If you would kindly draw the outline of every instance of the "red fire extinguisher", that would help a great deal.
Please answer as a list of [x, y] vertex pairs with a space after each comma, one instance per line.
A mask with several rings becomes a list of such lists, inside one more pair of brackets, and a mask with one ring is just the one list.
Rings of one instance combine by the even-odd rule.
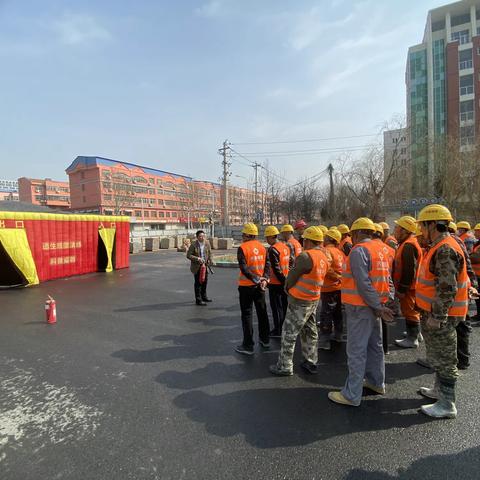
[[206, 271], [207, 273], [206, 265], [204, 264], [202, 264], [200, 268], [199, 279], [199, 283], [201, 284], [205, 283], [206, 277]]
[[47, 323], [50, 324], [54, 324], [57, 322], [56, 307], [56, 301], [50, 296], [48, 296], [48, 298], [45, 303], [46, 319]]

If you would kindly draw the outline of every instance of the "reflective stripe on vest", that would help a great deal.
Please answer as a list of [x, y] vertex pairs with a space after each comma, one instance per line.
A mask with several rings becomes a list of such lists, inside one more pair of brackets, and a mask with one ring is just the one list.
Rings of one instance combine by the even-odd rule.
[[430, 270], [430, 264], [434, 254], [442, 245], [447, 245], [461, 255], [464, 261], [462, 269], [457, 275], [457, 292], [453, 303], [448, 312], [449, 316], [465, 317], [468, 312], [468, 293], [469, 281], [464, 254], [458, 243], [450, 236], [446, 236], [423, 257], [419, 270], [419, 274], [416, 286], [416, 302], [419, 308], [430, 313], [434, 301], [437, 300], [437, 294], [435, 286], [435, 276]]
[[312, 260], [313, 266], [310, 272], [301, 275], [294, 286], [290, 288], [288, 293], [299, 300], [310, 301], [317, 301], [320, 297], [320, 292], [328, 267], [328, 261], [326, 256], [320, 249], [314, 248], [315, 249], [306, 250], [306, 252]]
[[403, 267], [402, 258], [404, 246], [408, 244], [413, 245], [417, 252], [417, 267], [414, 277], [410, 285], [410, 289], [414, 289], [418, 276], [419, 269], [418, 266], [421, 264], [423, 253], [421, 248], [416, 237], [412, 235], [400, 245], [396, 251], [394, 263], [393, 278], [395, 286], [398, 290], [403, 271]]
[[[343, 270], [343, 265], [346, 257], [342, 251], [338, 248], [331, 244], [328, 244], [326, 248], [331, 255], [332, 260], [331, 271], [341, 275]], [[341, 278], [337, 280], [334, 280], [326, 276], [321, 291], [324, 292], [332, 292], [337, 291], [341, 289]]]
[[[289, 271], [290, 253], [290, 249], [288, 245], [278, 241], [273, 245], [269, 248], [274, 248], [279, 254], [280, 263], [280, 267], [285, 277], [287, 276]], [[272, 267], [271, 271], [270, 284], [276, 285], [280, 285], [281, 283], [277, 277]]]
[[[370, 266], [369, 276], [372, 286], [377, 292], [380, 298], [380, 302], [383, 304], [387, 302], [389, 298], [390, 288], [390, 270], [388, 258], [379, 242], [368, 241], [359, 244], [353, 247], [352, 251], [360, 247], [365, 248], [370, 254]], [[346, 260], [344, 267], [344, 272], [342, 276], [342, 287], [341, 292], [342, 303], [358, 306], [367, 306], [360, 294], [358, 290], [356, 282], [351, 272], [350, 259], [350, 255]]]
[[392, 273], [394, 260], [395, 258], [396, 250], [389, 245], [384, 242], [380, 239], [373, 239], [372, 242], [377, 243], [383, 253], [388, 259], [390, 274]]
[[[264, 272], [266, 257], [266, 249], [258, 240], [251, 240], [241, 244], [240, 247], [245, 257], [248, 271], [253, 275], [260, 277], [264, 276]], [[240, 270], [238, 281], [238, 286], [252, 286], [256, 285], [253, 281], [245, 277]]]

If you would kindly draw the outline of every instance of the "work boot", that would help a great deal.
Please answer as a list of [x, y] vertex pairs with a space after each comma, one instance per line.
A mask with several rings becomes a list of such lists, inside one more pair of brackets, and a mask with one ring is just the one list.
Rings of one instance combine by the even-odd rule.
[[439, 397], [439, 378], [437, 374], [435, 374], [435, 379], [433, 388], [424, 387], [420, 387], [418, 391], [419, 394], [427, 398], [437, 400]]
[[457, 415], [457, 410], [455, 404], [455, 381], [440, 379], [439, 390], [439, 396], [438, 401], [433, 404], [421, 406], [422, 413], [434, 418], [455, 418]]
[[318, 370], [317, 365], [306, 360], [302, 362], [300, 366], [304, 370], [308, 373], [313, 375], [318, 373]]
[[346, 338], [342, 332], [335, 331], [332, 335], [331, 334], [330, 340], [335, 342], [338, 343], [344, 343], [346, 342]]
[[420, 326], [409, 323], [406, 324], [407, 332], [407, 336], [403, 339], [398, 339], [394, 341], [396, 345], [402, 348], [418, 348], [419, 344], [418, 338], [420, 331]]

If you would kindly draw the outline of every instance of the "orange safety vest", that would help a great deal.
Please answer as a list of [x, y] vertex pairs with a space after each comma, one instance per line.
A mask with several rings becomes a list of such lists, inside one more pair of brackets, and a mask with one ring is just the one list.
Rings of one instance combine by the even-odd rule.
[[352, 240], [350, 236], [347, 236], [341, 240], [338, 247], [346, 256], [344, 248], [346, 243], [350, 243], [348, 244], [352, 245]]
[[[418, 253], [417, 260], [417, 266], [419, 266], [422, 260], [423, 255], [423, 251], [419, 244], [417, 238], [412, 235], [401, 244], [396, 252], [394, 262], [394, 268], [393, 279], [395, 288], [398, 288], [402, 274], [402, 260], [403, 250], [406, 244], [410, 244], [414, 246]], [[410, 289], [414, 290], [419, 269], [417, 267], [417, 271], [411, 285], [410, 284]]]
[[311, 271], [300, 276], [296, 284], [289, 289], [288, 293], [297, 299], [305, 301], [318, 301], [320, 298], [320, 292], [328, 267], [328, 261], [324, 252], [316, 248], [306, 250], [306, 252], [312, 260], [313, 266]]
[[[377, 292], [380, 298], [381, 303], [384, 304], [388, 301], [390, 288], [390, 272], [388, 260], [385, 256], [379, 242], [371, 241], [367, 241], [354, 246], [352, 250], [361, 247], [366, 249], [370, 255], [370, 266], [369, 276], [372, 286]], [[341, 295], [342, 303], [357, 306], [368, 306], [365, 302], [358, 291], [357, 285], [352, 273], [350, 263], [350, 256], [347, 256], [342, 277], [342, 291]]]
[[294, 254], [295, 258], [302, 253], [303, 249], [301, 244], [300, 243], [296, 238], [292, 236], [288, 241], [293, 247], [294, 249]]
[[384, 243], [395, 250], [397, 247], [398, 249], [398, 242], [394, 236], [390, 235], [385, 239]]
[[[279, 241], [270, 247], [278, 251], [280, 260], [280, 267], [284, 275], [287, 276], [289, 271], [290, 253], [291, 255], [290, 249], [288, 245]], [[275, 285], [280, 285], [281, 283], [272, 268], [271, 273], [270, 284]]]
[[469, 280], [467, 272], [465, 258], [462, 249], [452, 237], [447, 236], [432, 248], [428, 252], [423, 258], [420, 267], [416, 287], [416, 302], [418, 307], [425, 311], [430, 312], [432, 308], [432, 304], [437, 296], [435, 285], [435, 275], [430, 272], [430, 263], [435, 252], [443, 245], [447, 245], [458, 253], [460, 253], [464, 260], [462, 269], [457, 275], [457, 292], [452, 306], [448, 311], [448, 316], [463, 317], [468, 313], [468, 294]]
[[[472, 262], [472, 267], [474, 272], [476, 275], [476, 276], [480, 278], [480, 263], [473, 264]], [[480, 242], [479, 244], [475, 246], [472, 253], [475, 253], [480, 250]]]
[[[248, 270], [255, 276], [262, 277], [264, 273], [266, 258], [266, 249], [258, 240], [250, 240], [241, 244], [240, 247], [244, 254], [246, 261]], [[256, 285], [254, 282], [244, 276], [241, 270], [240, 271], [238, 281], [238, 286], [252, 286]]]
[[[332, 244], [328, 244], [326, 248], [330, 254], [332, 259], [331, 270], [336, 273], [341, 275], [346, 256], [340, 249], [336, 247]], [[341, 289], [341, 278], [335, 280], [331, 278], [330, 279], [327, 273], [322, 287], [321, 292], [332, 292], [337, 291]]]
[[394, 259], [395, 259], [396, 250], [389, 245], [385, 243], [381, 240], [381, 239], [378, 238], [371, 240], [378, 245], [382, 253], [387, 257], [390, 270], [390, 274], [392, 272], [393, 268]]
[[468, 239], [472, 238], [472, 236], [470, 232], [468, 231], [458, 236], [465, 244], [465, 240]]

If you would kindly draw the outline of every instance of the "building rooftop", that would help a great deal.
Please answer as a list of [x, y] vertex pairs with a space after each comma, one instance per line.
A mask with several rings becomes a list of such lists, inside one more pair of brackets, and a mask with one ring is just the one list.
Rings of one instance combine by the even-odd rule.
[[95, 156], [78, 156], [66, 170], [67, 174], [75, 170], [78, 165], [87, 167], [92, 166], [109, 166], [122, 165], [130, 169], [141, 169], [144, 173], [160, 176], [164, 176], [168, 175], [177, 178], [182, 178], [189, 181], [193, 181], [193, 178], [186, 176], [147, 167], [127, 162]]
[[53, 209], [46, 206], [36, 205], [31, 203], [18, 201], [0, 201], [0, 211], [11, 212], [34, 212], [57, 213], [66, 213], [70, 214], [75, 212], [67, 210], [62, 211], [58, 209]]

